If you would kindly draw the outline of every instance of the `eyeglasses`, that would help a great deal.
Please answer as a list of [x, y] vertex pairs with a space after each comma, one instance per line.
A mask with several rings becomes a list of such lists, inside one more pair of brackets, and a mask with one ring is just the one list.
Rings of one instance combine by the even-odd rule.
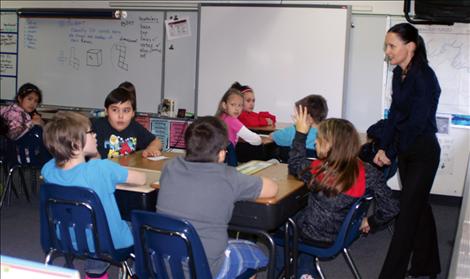
[[96, 133], [93, 129], [89, 129], [91, 130], [86, 131], [86, 134], [96, 134]]

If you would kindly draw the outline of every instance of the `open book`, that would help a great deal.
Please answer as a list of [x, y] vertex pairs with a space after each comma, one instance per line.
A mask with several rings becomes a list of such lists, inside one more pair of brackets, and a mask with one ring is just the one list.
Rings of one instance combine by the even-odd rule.
[[244, 174], [251, 175], [266, 168], [270, 166], [278, 163], [278, 160], [260, 161], [256, 160], [252, 160], [237, 167], [236, 168], [239, 172]]

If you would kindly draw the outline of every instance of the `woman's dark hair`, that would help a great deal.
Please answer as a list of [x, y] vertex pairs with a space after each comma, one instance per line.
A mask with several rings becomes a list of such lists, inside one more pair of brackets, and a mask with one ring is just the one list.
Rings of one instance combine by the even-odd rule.
[[136, 111], [136, 101], [134, 96], [127, 90], [123, 88], [119, 87], [109, 93], [105, 100], [104, 105], [106, 109], [108, 109], [110, 105], [116, 104], [123, 103], [129, 100], [134, 111]]
[[31, 83], [24, 83], [19, 89], [17, 94], [15, 98], [16, 102], [19, 103], [21, 98], [22, 99], [32, 93], [35, 93], [38, 97], [38, 103], [39, 105], [42, 101], [42, 91], [35, 85]]
[[218, 153], [226, 148], [228, 141], [227, 131], [224, 123], [216, 117], [210, 116], [198, 117], [186, 130], [185, 135], [186, 151], [185, 160], [193, 162], [218, 162]]
[[389, 29], [387, 33], [393, 33], [397, 34], [404, 43], [408, 43], [411, 42], [415, 43], [416, 47], [413, 57], [411, 61], [412, 64], [422, 64], [426, 65], [428, 62], [425, 44], [423, 38], [419, 34], [417, 29], [412, 25], [408, 23], [401, 23], [393, 26]]

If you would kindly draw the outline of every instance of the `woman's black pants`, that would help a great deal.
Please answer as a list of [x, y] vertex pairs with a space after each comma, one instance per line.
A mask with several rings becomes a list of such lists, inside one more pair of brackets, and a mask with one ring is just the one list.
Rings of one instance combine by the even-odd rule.
[[440, 157], [440, 147], [435, 134], [419, 136], [408, 150], [398, 156], [398, 166], [402, 189], [400, 199], [400, 212], [395, 224], [395, 228], [385, 261], [380, 274], [380, 279], [404, 279], [411, 258], [410, 274], [421, 276], [438, 274], [441, 270], [435, 221], [429, 201], [429, 194], [438, 168]]

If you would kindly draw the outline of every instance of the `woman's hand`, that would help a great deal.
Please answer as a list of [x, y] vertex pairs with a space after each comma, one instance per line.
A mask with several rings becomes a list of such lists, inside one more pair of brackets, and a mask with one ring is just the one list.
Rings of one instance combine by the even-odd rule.
[[380, 167], [381, 167], [385, 165], [390, 165], [391, 163], [390, 159], [386, 156], [386, 154], [384, 150], [380, 149], [375, 156], [373, 162]]
[[311, 126], [311, 124], [308, 117], [308, 113], [307, 108], [302, 106], [303, 105], [299, 105], [297, 109], [296, 108], [293, 117], [293, 119], [295, 124], [296, 130], [297, 131], [301, 133], [306, 134], [308, 133]]
[[359, 229], [362, 233], [368, 234], [370, 230], [370, 225], [369, 225], [367, 217], [363, 218], [361, 225]]

